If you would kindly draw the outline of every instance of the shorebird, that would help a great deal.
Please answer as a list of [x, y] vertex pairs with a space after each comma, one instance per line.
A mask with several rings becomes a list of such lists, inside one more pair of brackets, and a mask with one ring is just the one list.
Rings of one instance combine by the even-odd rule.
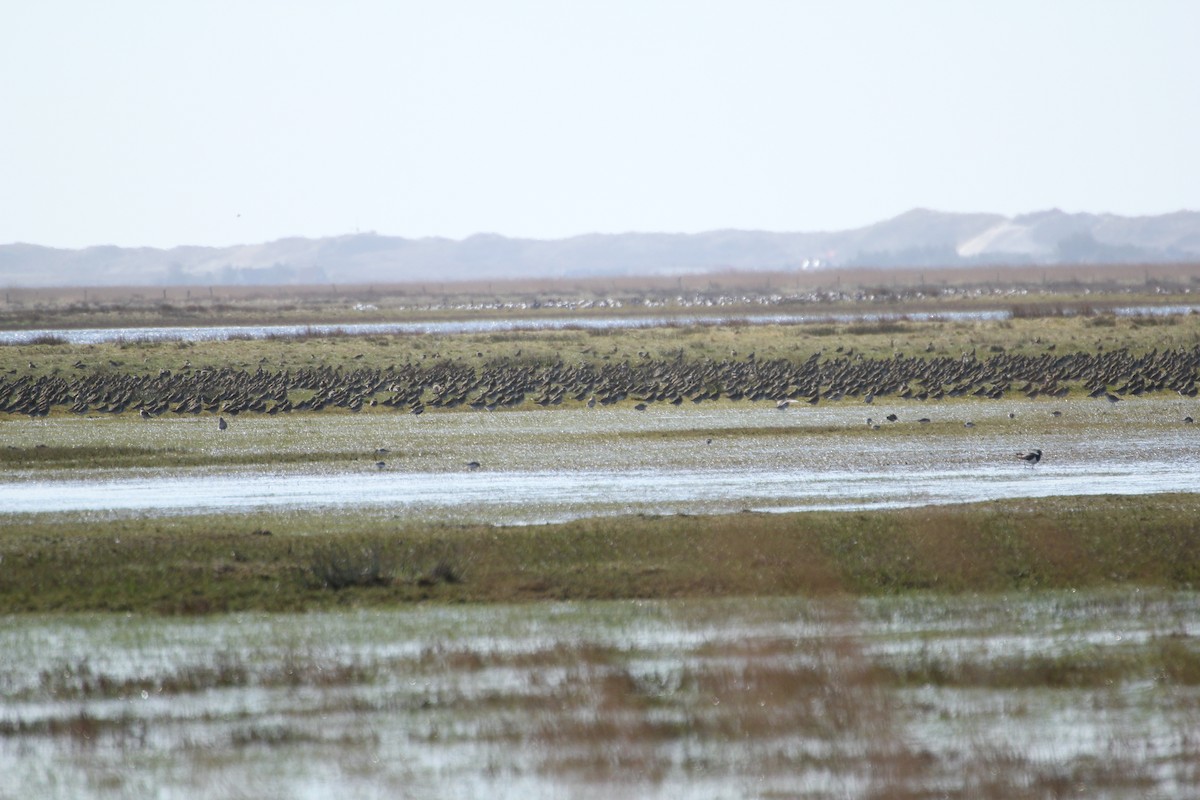
[[1019, 453], [1015, 456], [1021, 460], [1025, 461], [1028, 466], [1033, 466], [1040, 462], [1042, 455], [1042, 449], [1036, 449], [1025, 453]]
[[218, 429], [222, 431], [226, 430], [228, 428], [228, 424], [223, 416], [219, 416], [218, 421]]
[[464, 465], [470, 470], [476, 470], [480, 468], [481, 464], [477, 461], [470, 461]]

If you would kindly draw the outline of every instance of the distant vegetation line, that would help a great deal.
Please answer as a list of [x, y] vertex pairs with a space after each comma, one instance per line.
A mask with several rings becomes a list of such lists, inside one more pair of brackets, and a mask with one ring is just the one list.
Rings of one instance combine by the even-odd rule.
[[1200, 261], [1188, 264], [974, 269], [840, 269], [807, 273], [735, 272], [635, 278], [539, 280], [527, 279], [314, 284], [290, 286], [135, 286], [32, 288], [7, 287], [0, 294], [0, 329], [156, 326], [220, 324], [299, 324], [407, 321], [519, 316], [657, 316], [710, 314], [815, 313], [844, 310], [893, 314], [924, 310], [1062, 307], [1097, 310], [1131, 304], [1184, 304], [1200, 302]]

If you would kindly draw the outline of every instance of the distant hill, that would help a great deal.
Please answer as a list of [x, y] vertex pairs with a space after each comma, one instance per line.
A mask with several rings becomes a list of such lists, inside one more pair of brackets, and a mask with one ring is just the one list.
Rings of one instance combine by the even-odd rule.
[[102, 246], [69, 251], [26, 244], [0, 245], [0, 286], [51, 286], [371, 283], [691, 273], [724, 270], [802, 270], [844, 266], [949, 266], [1013, 264], [1156, 262], [1200, 260], [1200, 213], [1187, 211], [1148, 217], [1064, 213], [1057, 209], [1009, 218], [993, 214], [959, 214], [917, 209], [867, 227], [837, 232], [783, 233], [729, 230], [692, 234], [633, 233], [584, 235], [558, 240], [535, 240], [480, 234], [459, 241], [441, 238], [406, 239], [369, 233], [316, 239], [290, 238], [267, 243], [220, 248], [186, 246], [166, 249]]

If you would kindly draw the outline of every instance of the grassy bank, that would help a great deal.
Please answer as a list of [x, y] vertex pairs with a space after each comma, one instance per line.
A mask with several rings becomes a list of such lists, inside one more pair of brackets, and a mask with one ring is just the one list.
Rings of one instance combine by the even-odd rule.
[[0, 613], [92, 610], [173, 613], [200, 613], [242, 610], [296, 611], [351, 606], [384, 606], [416, 602], [504, 602], [541, 600], [896, 593], [909, 591], [960, 592], [1099, 587], [1121, 583], [1186, 589], [1200, 585], [1200, 495], [1168, 495], [1147, 497], [1058, 498], [875, 512], [603, 518], [529, 527], [406, 525], [351, 515], [304, 514], [105, 520], [9, 517], [0, 536]]
[[801, 362], [817, 352], [830, 359], [842, 354], [885, 359], [898, 354], [923, 358], [955, 357], [974, 352], [982, 359], [1002, 352], [1021, 356], [1112, 351], [1126, 348], [1135, 353], [1190, 348], [1200, 342], [1200, 314], [1120, 317], [1104, 314], [1092, 316], [1032, 316], [1008, 320], [942, 321], [893, 320], [876, 322], [817, 321], [800, 324], [729, 324], [720, 326], [680, 323], [657, 327], [504, 331], [483, 333], [370, 335], [359, 336], [306, 334], [257, 340], [195, 341], [124, 341], [76, 346], [51, 337], [0, 346], [0, 372], [15, 377], [57, 375], [68, 379], [93, 375], [158, 375], [162, 370], [181, 371], [222, 368], [276, 371], [320, 366], [347, 369], [381, 369], [406, 363], [433, 364], [452, 361], [479, 369], [498, 362], [538, 366], [562, 362], [568, 364], [643, 363], [647, 361], [743, 360], [753, 352], [760, 361], [779, 359]]

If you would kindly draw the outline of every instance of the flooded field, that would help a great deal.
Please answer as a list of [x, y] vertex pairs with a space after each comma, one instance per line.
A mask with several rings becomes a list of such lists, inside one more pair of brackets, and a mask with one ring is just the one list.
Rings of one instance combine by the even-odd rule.
[[[18, 615], [0, 619], [0, 798], [242, 797], [595, 798], [755, 797], [1171, 798], [1195, 795], [1200, 785], [1200, 595], [1130, 586], [1074, 592], [807, 599], [803, 597], [425, 606], [299, 614], [213, 614], [189, 618], [115, 614]], [[721, 402], [673, 407], [350, 414], [238, 415], [219, 431], [213, 416], [64, 416], [4, 419], [0, 446], [17, 455], [0, 477], [0, 519], [85, 520], [224, 512], [351, 511], [392, 519], [519, 524], [608, 515], [891, 508], [1006, 498], [1195, 492], [1200, 484], [1200, 429], [1183, 421], [1200, 409], [1195, 399], [1157, 397], [1122, 400], [1029, 400], [791, 404]], [[1014, 456], [1035, 447], [1045, 458], [1032, 468]]]
[[[868, 405], [851, 403], [777, 410], [770, 404], [718, 404], [704, 408], [598, 409], [453, 413], [243, 417], [219, 432], [210, 417], [142, 420], [68, 417], [3, 422], [8, 447], [86, 452], [96, 464], [110, 451], [192, 466], [80, 467], [67, 473], [43, 469], [11, 470], [0, 479], [0, 509], [8, 513], [180, 514], [227, 510], [350, 508], [412, 518], [521, 524], [602, 515], [887, 508], [1022, 497], [1193, 492], [1200, 486], [1200, 428], [1181, 421], [1200, 408], [1194, 400], [1142, 399], [1124, 402], [1023, 400], [972, 403]], [[1013, 456], [1036, 447], [1046, 454], [1032, 469]]]
[[5, 798], [210, 797], [436, 797], [440, 798], [675, 797], [1184, 797], [1200, 787], [1197, 733], [1200, 729], [1199, 600], [1196, 595], [1128, 591], [984, 597], [852, 600], [754, 599], [435, 608], [281, 616], [241, 615], [186, 619], [95, 615], [7, 618], [0, 627], [0, 764]]

